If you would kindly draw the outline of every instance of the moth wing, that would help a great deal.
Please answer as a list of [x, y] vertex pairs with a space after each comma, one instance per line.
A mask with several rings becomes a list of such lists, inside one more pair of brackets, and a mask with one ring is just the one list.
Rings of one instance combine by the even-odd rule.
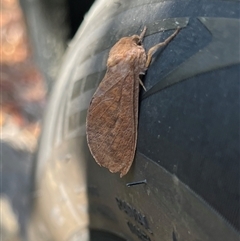
[[104, 78], [100, 84], [93, 97], [88, 111], [87, 120], [87, 139], [90, 150], [93, 156], [98, 164], [109, 169], [113, 173], [120, 172], [121, 177], [125, 175], [131, 167], [135, 154], [137, 135], [138, 112], [139, 80], [133, 70], [123, 71], [114, 71], [109, 68]]

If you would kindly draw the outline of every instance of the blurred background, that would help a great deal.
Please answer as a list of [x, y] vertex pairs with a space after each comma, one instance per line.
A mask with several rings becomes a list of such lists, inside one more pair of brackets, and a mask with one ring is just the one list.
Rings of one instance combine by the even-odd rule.
[[24, 240], [25, 230], [25, 225], [27, 221], [31, 195], [31, 186], [32, 180], [34, 154], [37, 149], [38, 138], [41, 132], [41, 123], [51, 90], [56, 80], [63, 56], [66, 49], [93, 1], [55, 0], [21, 0], [1, 0], [0, 5], [0, 23], [1, 39], [0, 48], [1, 56], [0, 60], [1, 70], [0, 80], [1, 94], [1, 113], [0, 117], [1, 133], [1, 151], [0, 174], [1, 178], [0, 203], [1, 210], [0, 229], [1, 241], [12, 240]]

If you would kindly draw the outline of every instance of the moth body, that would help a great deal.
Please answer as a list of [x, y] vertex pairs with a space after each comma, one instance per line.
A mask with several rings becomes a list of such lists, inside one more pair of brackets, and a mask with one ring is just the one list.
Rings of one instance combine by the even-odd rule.
[[142, 40], [147, 28], [145, 28], [140, 36], [136, 35], [122, 38], [111, 48], [107, 62], [107, 70], [104, 77], [93, 96], [87, 114], [86, 127], [87, 141], [91, 154], [99, 165], [108, 168], [111, 173], [120, 172], [120, 177], [126, 175], [130, 168], [133, 162], [135, 154], [137, 140], [139, 89], [139, 83], [145, 88], [139, 77], [140, 74], [144, 73], [151, 61], [152, 55], [158, 47], [168, 43], [177, 33], [177, 31], [162, 43], [150, 49], [147, 56], [142, 44]]

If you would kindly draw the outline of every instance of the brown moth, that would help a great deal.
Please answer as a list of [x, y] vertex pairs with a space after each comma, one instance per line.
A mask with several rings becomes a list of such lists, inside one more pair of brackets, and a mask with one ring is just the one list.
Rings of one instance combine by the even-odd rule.
[[146, 53], [142, 45], [142, 41], [146, 31], [146, 26], [140, 36], [136, 35], [122, 38], [111, 48], [107, 62], [107, 70], [105, 76], [93, 96], [88, 111], [86, 125], [87, 142], [91, 152], [95, 160], [99, 165], [108, 168], [111, 173], [120, 172], [120, 177], [126, 175], [130, 168], [133, 162], [135, 154], [137, 138], [139, 94], [139, 83], [146, 90], [142, 82], [139, 77], [140, 74], [144, 74], [151, 62], [152, 56], [159, 48], [166, 45], [176, 36], [180, 29], [179, 28], [169, 37], [165, 41], [154, 46]]

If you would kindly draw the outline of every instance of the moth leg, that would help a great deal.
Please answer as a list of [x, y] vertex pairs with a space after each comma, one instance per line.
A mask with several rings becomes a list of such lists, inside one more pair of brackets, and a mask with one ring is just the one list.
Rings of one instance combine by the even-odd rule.
[[149, 49], [147, 56], [146, 67], [147, 69], [150, 64], [152, 59], [152, 55], [160, 48], [167, 45], [178, 33], [180, 31], [180, 27], [178, 27], [173, 34], [168, 37], [165, 41], [158, 44]]
[[146, 89], [143, 83], [139, 77], [139, 82], [141, 86], [142, 86], [145, 91], [146, 91]]

